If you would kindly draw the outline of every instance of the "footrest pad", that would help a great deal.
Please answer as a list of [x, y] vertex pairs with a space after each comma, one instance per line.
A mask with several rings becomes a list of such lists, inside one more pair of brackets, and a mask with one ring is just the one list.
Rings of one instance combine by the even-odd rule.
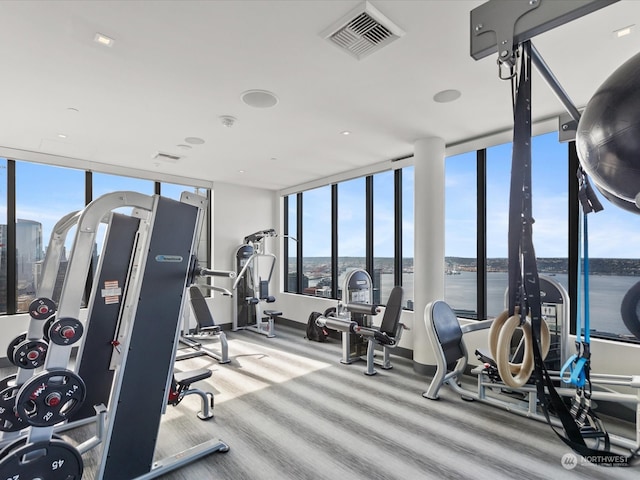
[[282, 314], [282, 312], [281, 311], [271, 310], [263, 310], [263, 314], [268, 316], [271, 317], [281, 316]]
[[188, 385], [192, 383], [211, 377], [212, 373], [210, 369], [200, 369], [183, 372], [174, 372], [174, 378], [177, 384]]

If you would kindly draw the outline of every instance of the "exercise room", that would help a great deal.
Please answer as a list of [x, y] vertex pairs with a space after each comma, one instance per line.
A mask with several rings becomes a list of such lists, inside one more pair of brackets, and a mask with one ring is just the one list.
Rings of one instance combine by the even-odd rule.
[[640, 465], [640, 0], [5, 0], [0, 3], [0, 55], [4, 67], [0, 87], [0, 480], [243, 480], [636, 479]]

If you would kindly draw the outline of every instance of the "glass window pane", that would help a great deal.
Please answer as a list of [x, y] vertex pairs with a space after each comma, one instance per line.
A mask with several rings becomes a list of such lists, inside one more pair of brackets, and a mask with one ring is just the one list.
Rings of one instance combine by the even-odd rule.
[[[284, 198], [284, 201], [287, 202], [288, 212], [288, 218], [286, 219], [288, 236], [285, 240], [288, 249], [287, 270], [287, 279], [285, 285], [286, 292], [297, 292], [297, 243], [296, 239], [297, 233], [297, 195], [293, 194]], [[309, 285], [303, 285], [304, 289]]]
[[459, 316], [471, 318], [477, 318], [477, 178], [477, 153], [474, 151], [446, 158], [445, 163], [445, 301], [450, 304]]
[[[632, 293], [625, 303], [624, 318], [633, 325], [631, 331], [625, 324], [622, 311], [623, 300], [630, 289], [640, 282], [640, 260], [637, 246], [640, 240], [639, 218], [637, 214], [622, 209], [610, 203], [598, 192], [598, 197], [605, 209], [588, 215], [589, 255], [589, 268], [590, 326], [592, 335], [607, 338], [640, 341], [632, 332], [634, 325], [638, 316], [638, 301]], [[584, 277], [581, 277], [579, 286], [583, 286]]]
[[[26, 162], [16, 162], [16, 272], [17, 312], [26, 312], [31, 301], [35, 298], [38, 278], [53, 228], [61, 218], [71, 212], [81, 210], [85, 204], [84, 171]], [[65, 245], [65, 253], [62, 257], [59, 274], [53, 300], [58, 301], [66, 267], [75, 234], [75, 228], [68, 233]], [[84, 284], [77, 287], [84, 288]]]
[[7, 206], [6, 202], [7, 198], [7, 160], [4, 158], [0, 158], [0, 313], [7, 313]]
[[331, 263], [331, 185], [303, 192], [303, 271], [305, 288], [303, 293], [319, 296], [332, 298]]
[[[539, 272], [543, 275], [552, 276], [567, 289], [568, 282], [567, 276], [568, 266], [568, 214], [567, 169], [568, 156], [567, 145], [558, 142], [556, 131], [532, 138], [532, 182], [533, 216], [535, 220], [533, 227], [533, 237]], [[487, 149], [487, 314], [495, 317], [505, 309], [505, 293], [508, 281], [507, 270], [507, 255], [509, 192], [511, 166], [512, 144], [505, 144]]]
[[402, 273], [402, 284], [404, 293], [404, 297], [403, 305], [407, 308], [413, 310], [414, 288], [413, 276], [414, 266], [414, 190], [415, 186], [414, 173], [414, 166], [402, 168]]
[[[338, 289], [341, 289], [347, 271], [355, 268], [366, 269], [366, 177], [362, 177], [347, 181], [338, 183]], [[337, 295], [340, 299], [340, 290]]]
[[394, 244], [395, 240], [394, 229], [394, 171], [388, 171], [373, 175], [373, 265], [374, 303], [381, 304], [386, 304], [387, 300], [394, 285]]

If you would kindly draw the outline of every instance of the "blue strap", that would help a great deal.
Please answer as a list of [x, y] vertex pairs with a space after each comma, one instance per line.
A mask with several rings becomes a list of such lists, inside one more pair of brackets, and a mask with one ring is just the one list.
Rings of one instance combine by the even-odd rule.
[[571, 374], [571, 383], [575, 385], [580, 388], [585, 386], [586, 380], [586, 374], [585, 369], [588, 359], [584, 357], [579, 357]]
[[[584, 290], [584, 339], [582, 335], [582, 325], [581, 312], [582, 308], [580, 292], [580, 287], [577, 288], [577, 305], [578, 307], [576, 317], [576, 345], [577, 353], [568, 358], [560, 370], [560, 376], [563, 382], [568, 384], [572, 384], [579, 388], [584, 387], [586, 380], [586, 371], [589, 353], [590, 333], [589, 290], [588, 235], [588, 227], [587, 212], [582, 214], [582, 229], [578, 228], [579, 236], [581, 232], [582, 239], [579, 239], [578, 246], [578, 258], [581, 259], [582, 251], [582, 247], [584, 250], [584, 258], [578, 262], [578, 278], [580, 278], [581, 272], [581, 265], [584, 264], [583, 280]], [[569, 377], [565, 376], [567, 369], [570, 373]], [[584, 348], [581, 354], [580, 348], [581, 344]]]
[[586, 212], [583, 216], [583, 227], [584, 233], [583, 237], [584, 255], [584, 328], [584, 344], [590, 344], [590, 323], [589, 300], [589, 267], [588, 244], [588, 225], [587, 216]]
[[[571, 378], [573, 370], [573, 366], [574, 362], [578, 359], [578, 354], [574, 354], [570, 357], [569, 357], [562, 367], [560, 371], [560, 377], [563, 382], [568, 384], [572, 383]], [[568, 369], [570, 373], [569, 377], [564, 377]]]

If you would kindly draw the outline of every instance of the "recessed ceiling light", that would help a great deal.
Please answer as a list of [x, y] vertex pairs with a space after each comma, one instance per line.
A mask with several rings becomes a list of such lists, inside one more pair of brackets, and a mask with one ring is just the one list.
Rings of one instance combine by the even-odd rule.
[[632, 29], [635, 25], [630, 25], [617, 30], [613, 31], [614, 36], [618, 38], [626, 36], [632, 33]]
[[184, 150], [188, 150], [193, 148], [189, 145], [183, 144], [178, 144], [177, 147], [182, 149]]
[[341, 134], [342, 135], [347, 136], [351, 134], [351, 132], [349, 131], [344, 131], [340, 132]]
[[245, 173], [245, 170], [239, 170], [238, 173], [243, 174]]
[[63, 139], [68, 137], [66, 136], [68, 135], [63, 134], [58, 134], [58, 137]]
[[269, 108], [274, 106], [278, 103], [278, 99], [274, 93], [264, 90], [249, 90], [241, 93], [241, 100], [249, 106], [257, 108]]
[[112, 47], [114, 43], [113, 39], [107, 36], [97, 32], [93, 40], [97, 43], [103, 46], [110, 47]]
[[438, 103], [446, 103], [451, 102], [457, 100], [461, 95], [461, 91], [453, 89], [448, 90], [444, 90], [439, 92], [434, 95], [433, 100]]
[[198, 137], [187, 137], [186, 139], [185, 137], [185, 142], [189, 144], [195, 145], [199, 145], [204, 143], [206, 142], [202, 139]]

